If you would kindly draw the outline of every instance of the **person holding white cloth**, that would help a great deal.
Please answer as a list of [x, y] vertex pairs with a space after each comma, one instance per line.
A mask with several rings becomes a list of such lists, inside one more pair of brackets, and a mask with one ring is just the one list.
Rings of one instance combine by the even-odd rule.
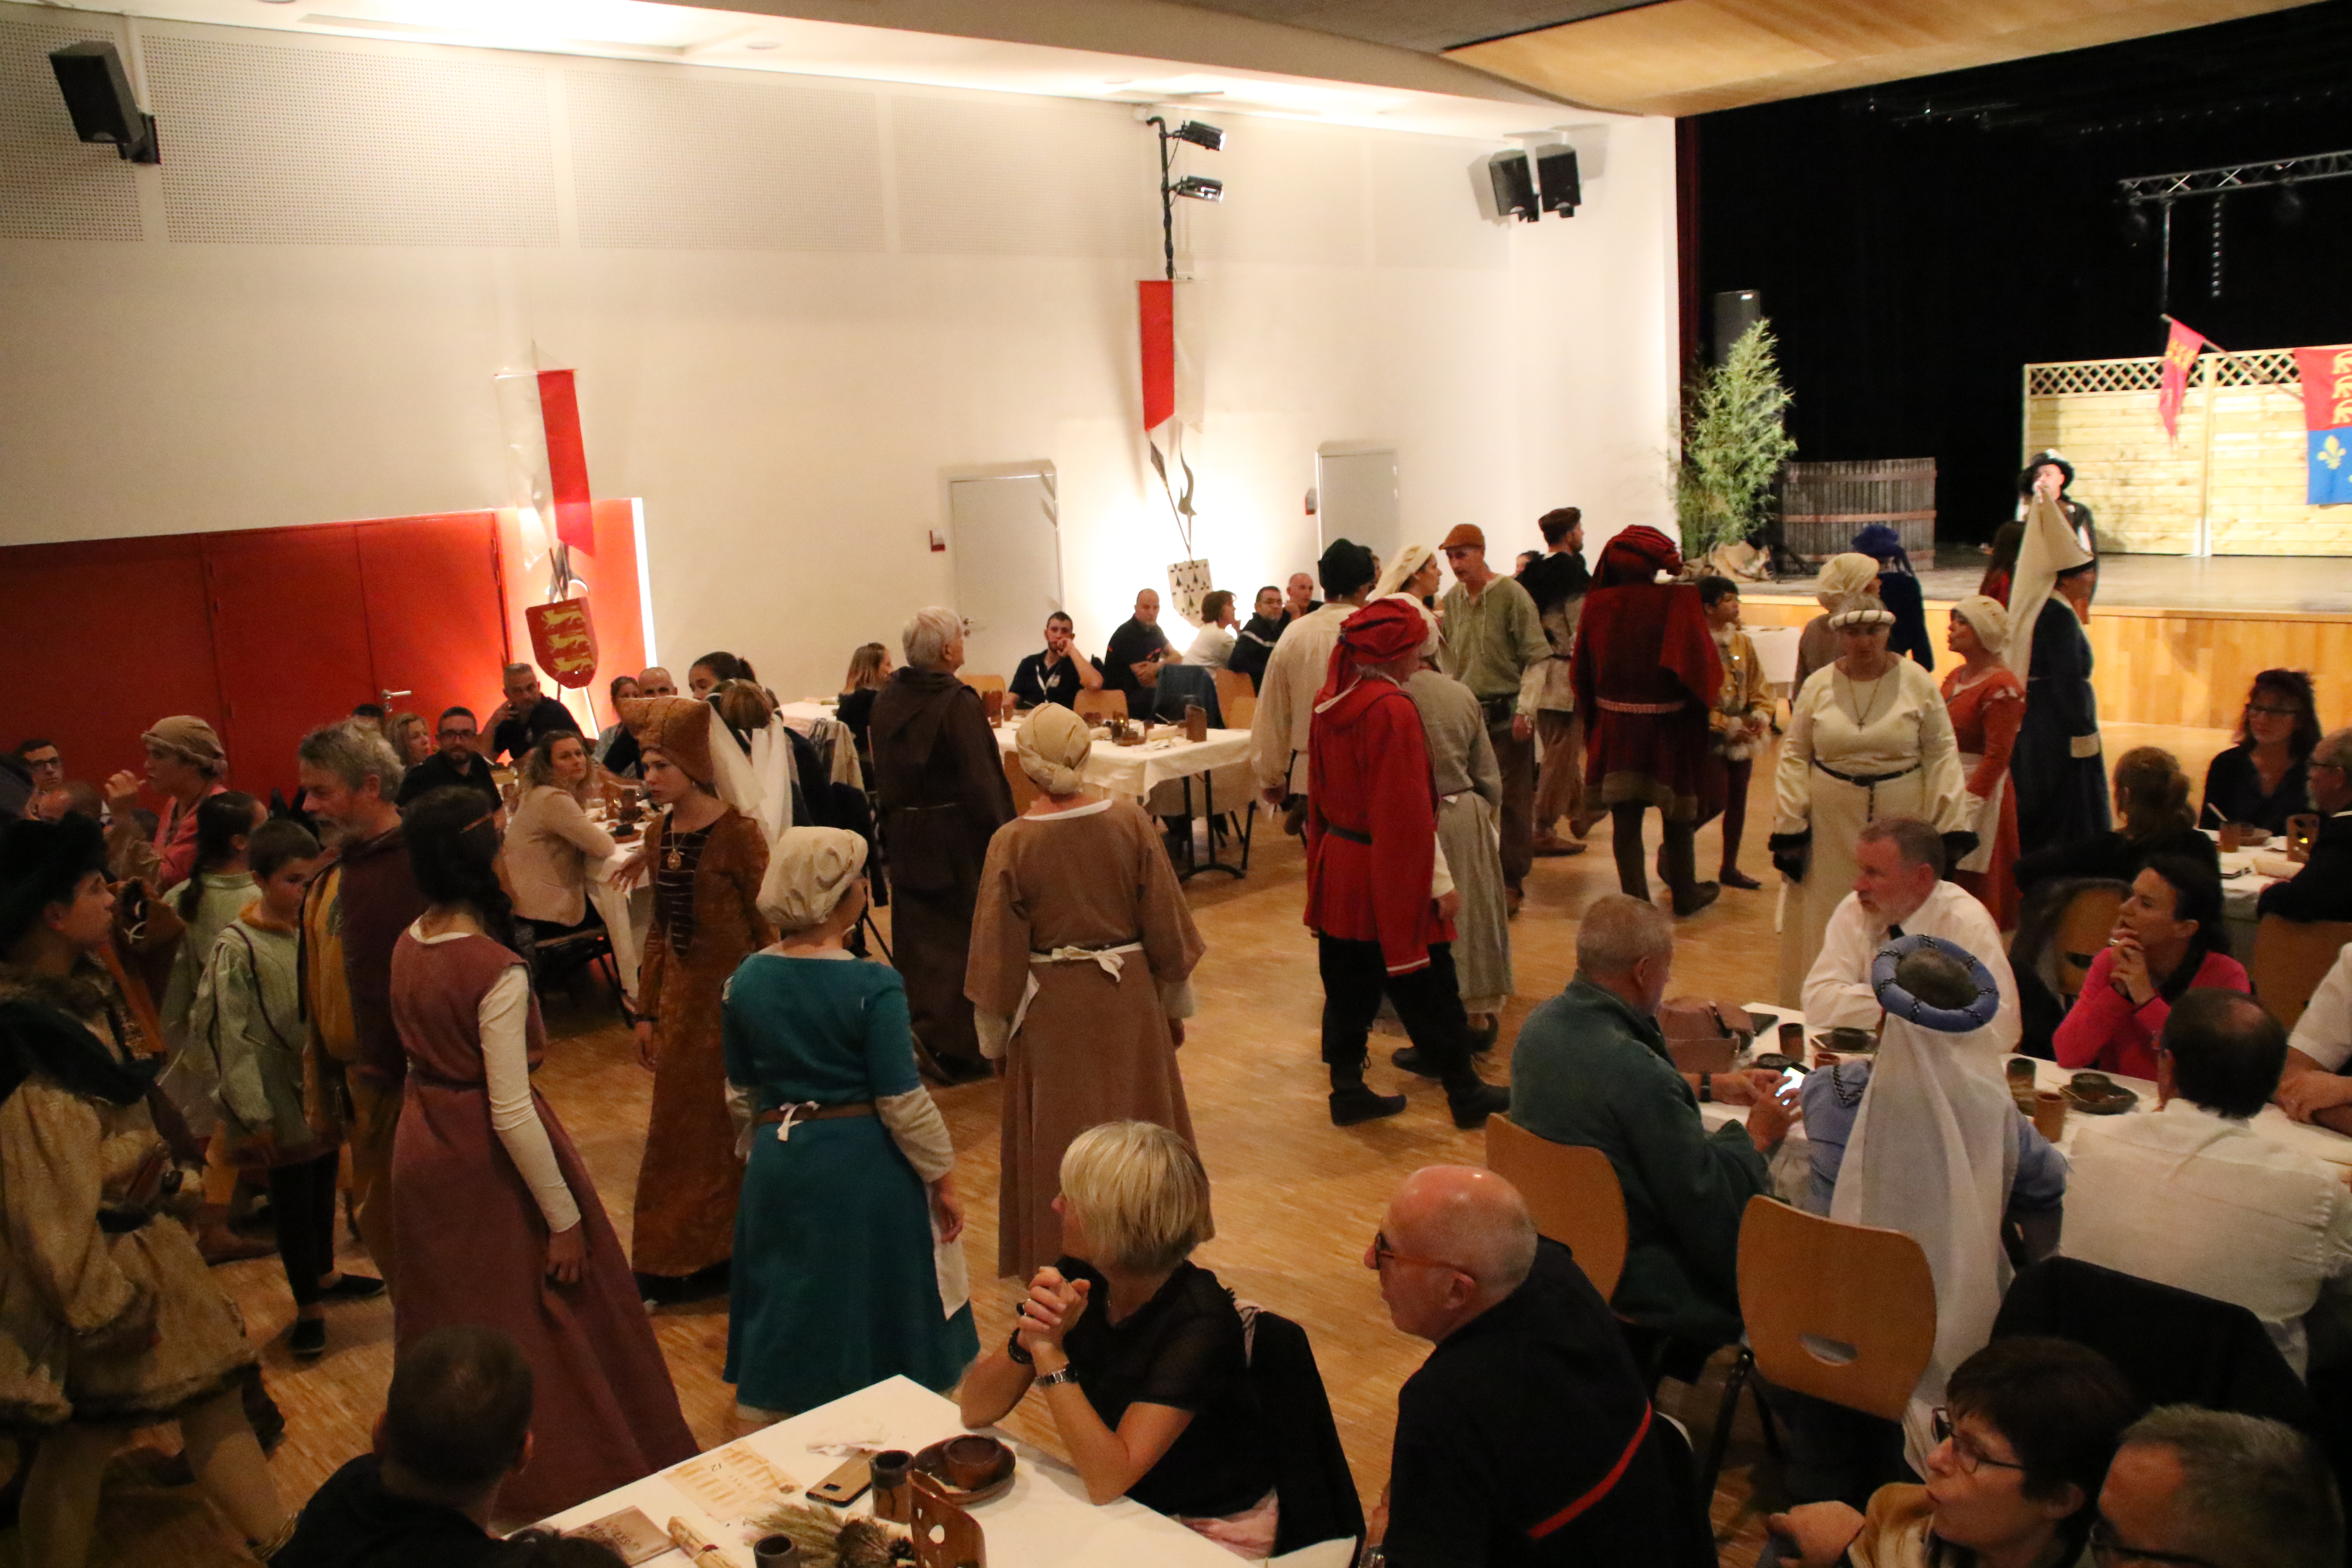
[[1914, 662], [1891, 656], [1886, 646], [1894, 616], [1873, 598], [1857, 593], [1843, 598], [1829, 619], [1842, 644], [1839, 658], [1811, 673], [1795, 698], [1777, 767], [1778, 814], [1769, 847], [1788, 884], [1782, 899], [1780, 1001], [1795, 1005], [1832, 914], [1855, 883], [1857, 836], [1864, 825], [1888, 815], [1921, 817], [1945, 837], [1948, 851], [1965, 853], [1975, 847], [1971, 815], [1948, 712], [1931, 676]]
[[1053, 1211], [1063, 1152], [1082, 1131], [1106, 1121], [1152, 1121], [1191, 1141], [1193, 1132], [1175, 1054], [1193, 1006], [1189, 977], [1205, 950], [1152, 821], [1130, 799], [1089, 797], [1080, 782], [1092, 742], [1085, 723], [1067, 709], [1049, 704], [1024, 717], [1017, 734], [1018, 764], [1041, 792], [1024, 815], [996, 830], [989, 844], [972, 920], [965, 985], [982, 1051], [1006, 1080], [1003, 1101], [998, 1274], [1026, 1276], [1062, 1255], [1061, 1225]]

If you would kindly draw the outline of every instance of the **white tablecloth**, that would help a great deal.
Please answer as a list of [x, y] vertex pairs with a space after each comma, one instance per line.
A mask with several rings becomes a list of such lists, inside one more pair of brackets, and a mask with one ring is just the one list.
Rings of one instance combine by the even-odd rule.
[[837, 708], [837, 700], [805, 700], [781, 705], [777, 712], [787, 726], [805, 735], [810, 734], [818, 721], [835, 718]]
[[1795, 627], [1746, 627], [1748, 636], [1756, 647], [1763, 678], [1783, 699], [1791, 698], [1801, 629]]
[[[1140, 802], [1158, 785], [1246, 762], [1252, 732], [1239, 730], [1210, 730], [1202, 742], [1183, 740], [1181, 729], [1172, 727], [1166, 737], [1158, 735], [1139, 746], [1121, 746], [1104, 739], [1096, 740], [1082, 775], [1086, 783], [1108, 794], [1122, 795]], [[1000, 750], [1010, 755], [1017, 745], [1017, 724], [1009, 721], [995, 731]], [[1222, 804], [1220, 810], [1246, 810], [1249, 802], [1244, 795]]]
[[624, 889], [613, 879], [642, 841], [642, 830], [610, 858], [588, 864], [587, 897], [605, 926], [624, 992], [634, 1001], [637, 994], [637, 981], [642, 952], [652, 913], [651, 876], [642, 879], [633, 889]]
[[[2234, 957], [2250, 967], [2258, 920], [2255, 907], [2263, 891], [2283, 878], [2277, 872], [2292, 873], [2294, 867], [2287, 859], [2284, 837], [2271, 839], [2269, 847], [2221, 853], [2220, 857], [2223, 878], [2224, 920]], [[2209, 837], [2219, 838], [2211, 830], [2206, 830]]]
[[[1129, 1500], [1092, 1506], [1076, 1474], [1025, 1445], [1013, 1443], [1020, 1465], [1010, 1490], [969, 1510], [984, 1532], [991, 1568], [1064, 1568], [1076, 1564], [1110, 1564], [1123, 1568], [1231, 1568], [1232, 1556], [1183, 1526]], [[823, 1479], [842, 1462], [842, 1455], [813, 1451], [817, 1447], [841, 1444], [914, 1451], [963, 1431], [955, 1405], [899, 1375], [749, 1436], [743, 1441], [804, 1488]], [[628, 1507], [639, 1508], [659, 1530], [674, 1516], [683, 1519], [721, 1547], [740, 1568], [751, 1568], [748, 1530], [735, 1522], [710, 1519], [658, 1473], [565, 1511], [548, 1521], [559, 1528], [577, 1527]], [[675, 1550], [647, 1561], [656, 1568], [684, 1563], [685, 1555]], [[867, 1515], [872, 1500], [870, 1490], [846, 1511]], [[798, 1494], [780, 1501], [805, 1502]]]

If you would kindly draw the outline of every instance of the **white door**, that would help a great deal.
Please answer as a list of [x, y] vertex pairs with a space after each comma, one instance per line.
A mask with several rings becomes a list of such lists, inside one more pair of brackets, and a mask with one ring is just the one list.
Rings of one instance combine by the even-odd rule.
[[1043, 627], [1049, 614], [1064, 606], [1053, 474], [1043, 471], [950, 481], [950, 547], [956, 587], [956, 607], [967, 624], [965, 671], [1012, 678], [1022, 658], [1044, 647]]
[[1318, 454], [1318, 547], [1325, 548], [1340, 537], [1370, 549], [1385, 567], [1404, 545], [1399, 497], [1397, 453], [1392, 449]]

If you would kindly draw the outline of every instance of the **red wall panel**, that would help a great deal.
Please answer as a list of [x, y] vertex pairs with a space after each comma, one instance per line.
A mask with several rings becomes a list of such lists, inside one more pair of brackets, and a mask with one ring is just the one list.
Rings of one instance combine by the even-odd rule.
[[18, 656], [14, 679], [0, 682], [0, 749], [36, 735], [58, 743], [68, 777], [100, 786], [118, 769], [144, 773], [140, 733], [160, 717], [188, 712], [220, 726], [222, 716], [199, 552], [194, 536], [180, 535], [0, 548], [0, 598]]
[[[501, 700], [501, 668], [509, 658], [496, 513], [482, 511], [358, 523], [356, 532], [376, 700], [425, 716], [429, 725], [447, 705], [464, 705], [484, 716]], [[384, 690], [407, 691], [407, 696], [386, 698]]]
[[236, 784], [264, 796], [275, 786], [290, 797], [295, 786], [295, 748], [310, 728], [344, 717], [360, 702], [376, 700], [355, 525], [338, 525], [215, 533], [199, 536], [212, 602], [215, 654], [226, 712], [226, 741]]

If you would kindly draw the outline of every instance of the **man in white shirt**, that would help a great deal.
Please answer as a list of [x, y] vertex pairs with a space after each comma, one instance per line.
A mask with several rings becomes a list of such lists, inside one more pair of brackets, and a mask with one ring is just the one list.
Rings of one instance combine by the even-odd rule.
[[[1328, 548], [1318, 565], [1327, 601], [1318, 609], [1285, 627], [1267, 663], [1252, 730], [1251, 766], [1266, 802], [1282, 806], [1293, 796], [1303, 800], [1307, 789], [1307, 751], [1316, 695], [1323, 684], [1342, 626], [1363, 604], [1379, 574], [1368, 548], [1339, 538]], [[1294, 812], [1285, 829], [1296, 833], [1301, 813]]]
[[2062, 1250], [2068, 1257], [2242, 1306], [2258, 1316], [2299, 1376], [2309, 1360], [2305, 1318], [2316, 1307], [2341, 1311], [2352, 1277], [2352, 1195], [2336, 1167], [2272, 1142], [2248, 1125], [2276, 1088], [2288, 1048], [2283, 1029], [2257, 1002], [2241, 993], [2200, 988], [2185, 993], [2168, 1016], [2158, 1046], [2159, 1113], [2086, 1119], [2075, 1138]]
[[2347, 1064], [2352, 1061], [2352, 946], [2346, 947], [2311, 998], [2290, 1037], [2284, 1078], [2276, 1091], [2276, 1102], [2294, 1120], [2315, 1123], [2340, 1132], [2352, 1133], [2352, 1077], [2346, 1076]]
[[1811, 1028], [1854, 1027], [1875, 1031], [1883, 1013], [1871, 981], [1872, 963], [1880, 946], [1902, 935], [1932, 935], [1953, 942], [1981, 961], [1999, 984], [2000, 1005], [1988, 1032], [2004, 1054], [2014, 1050], [2022, 1032], [2017, 988], [1995, 921], [1980, 900], [1943, 878], [1944, 843], [1934, 826], [1916, 817], [1888, 816], [1869, 823], [1858, 834], [1854, 889], [1835, 909], [1825, 929], [1822, 948], [1802, 987], [1801, 1003]]

